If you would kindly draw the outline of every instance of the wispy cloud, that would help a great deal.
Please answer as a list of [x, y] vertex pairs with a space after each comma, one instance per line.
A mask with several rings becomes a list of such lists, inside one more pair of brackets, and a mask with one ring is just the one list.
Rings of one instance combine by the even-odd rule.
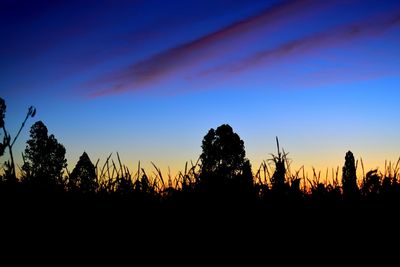
[[234, 23], [226, 27], [194, 40], [181, 44], [141, 61], [137, 62], [126, 68], [112, 73], [109, 75], [92, 82], [91, 85], [109, 83], [114, 84], [102, 91], [95, 92], [92, 96], [98, 96], [116, 93], [127, 90], [139, 90], [147, 84], [155, 82], [169, 74], [181, 68], [185, 68], [189, 65], [194, 65], [214, 57], [218, 57], [221, 51], [213, 47], [239, 38], [243, 34], [274, 23], [279, 20], [287, 19], [294, 13], [300, 13], [305, 10], [326, 5], [320, 1], [305, 0], [301, 1], [285, 1], [275, 5], [255, 15], [243, 20]]
[[[192, 71], [191, 75], [201, 79], [209, 75], [226, 77], [233, 74], [238, 74], [243, 71], [276, 63], [283, 59], [329, 47], [333, 47], [356, 39], [373, 37], [381, 34], [389, 29], [400, 26], [400, 12], [387, 11], [383, 14], [372, 17], [368, 16], [359, 22], [345, 22], [340, 26], [327, 27], [317, 32], [312, 32], [307, 35], [295, 36], [290, 40], [290, 35], [293, 28], [287, 29], [296, 25], [297, 20], [303, 23], [307, 16], [335, 5], [334, 1], [329, 3], [321, 1], [303, 0], [305, 1], [286, 1], [275, 5], [251, 17], [234, 23], [224, 28], [199, 38], [176, 46], [97, 79], [90, 81], [91, 86], [97, 88], [89, 97], [95, 97], [119, 93], [127, 91], [134, 91], [143, 90], [169, 77], [178, 76], [182, 77], [183, 73]], [[274, 48], [268, 43], [247, 51], [239, 58], [231, 58], [226, 62], [220, 60], [223, 56], [237, 54], [250, 41], [247, 37], [251, 36], [253, 42], [257, 42], [260, 32], [265, 33], [271, 33], [271, 38], [280, 38], [286, 34], [285, 41], [278, 43]], [[287, 26], [281, 29], [288, 33], [277, 33], [276, 28], [283, 20]], [[210, 62], [213, 64], [200, 68], [199, 67]]]
[[[218, 71], [226, 71], [239, 72], [247, 69], [256, 67], [261, 64], [265, 65], [272, 64], [277, 60], [303, 52], [307, 52], [318, 49], [337, 46], [339, 44], [348, 42], [354, 39], [375, 37], [376, 35], [380, 35], [392, 28], [400, 26], [400, 12], [395, 14], [386, 14], [373, 18], [369, 18], [361, 22], [349, 24], [298, 39], [284, 43], [272, 49], [269, 49], [258, 52], [238, 62], [232, 66], [225, 66], [218, 68]], [[214, 71], [208, 69], [208, 73]]]

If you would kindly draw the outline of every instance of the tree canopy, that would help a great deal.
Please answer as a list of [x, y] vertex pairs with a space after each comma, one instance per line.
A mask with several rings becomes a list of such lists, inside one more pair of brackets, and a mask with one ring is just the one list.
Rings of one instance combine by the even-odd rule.
[[30, 138], [27, 142], [27, 145], [23, 157], [24, 163], [22, 167], [23, 174], [23, 178], [26, 182], [55, 185], [63, 183], [62, 181], [64, 169], [67, 165], [65, 157], [66, 150], [63, 145], [58, 142], [54, 135], [48, 135], [48, 129], [42, 121], [38, 121], [31, 126], [30, 133]]
[[243, 140], [241, 140], [238, 134], [233, 131], [232, 127], [227, 124], [223, 124], [216, 129], [210, 129], [203, 139], [202, 144], [202, 153], [200, 157], [201, 163], [201, 183], [206, 185], [210, 188], [217, 190], [224, 188], [228, 190], [231, 189], [235, 191], [247, 191], [251, 188], [253, 181], [250, 162], [245, 157], [245, 149]]
[[230, 176], [241, 173], [245, 159], [245, 154], [244, 143], [240, 138], [238, 134], [233, 132], [232, 127], [227, 124], [223, 124], [216, 129], [210, 129], [203, 139], [202, 144], [202, 153], [200, 157], [202, 165], [202, 172], [214, 172], [221, 173], [221, 172]]

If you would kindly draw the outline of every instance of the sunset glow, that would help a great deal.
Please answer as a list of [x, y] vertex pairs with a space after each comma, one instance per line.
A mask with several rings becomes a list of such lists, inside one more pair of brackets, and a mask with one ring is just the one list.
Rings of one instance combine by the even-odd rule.
[[[86, 151], [94, 162], [99, 158], [104, 161], [111, 152], [118, 152], [125, 164], [134, 169], [139, 161], [150, 170], [152, 161], [167, 174], [169, 166], [173, 175], [183, 169], [186, 161], [197, 160], [201, 152], [201, 140], [208, 130], [229, 123], [245, 142], [246, 154], [255, 169], [276, 150], [275, 135], [293, 162], [294, 170], [304, 165], [310, 171], [312, 166], [323, 172], [343, 165], [345, 153], [350, 149], [357, 158], [363, 158], [366, 169], [383, 168], [386, 160], [396, 162], [400, 154], [399, 124], [400, 70], [400, 1], [321, 1], [313, 0], [291, 1], [272, 0], [198, 1], [18, 1], [0, 1], [0, 57], [0, 94], [7, 102], [6, 124], [13, 135], [17, 132], [29, 106], [37, 107], [36, 120], [42, 120], [67, 150], [68, 168], [73, 168], [82, 152]], [[22, 164], [21, 153], [29, 136], [30, 120], [15, 146], [17, 163]]]

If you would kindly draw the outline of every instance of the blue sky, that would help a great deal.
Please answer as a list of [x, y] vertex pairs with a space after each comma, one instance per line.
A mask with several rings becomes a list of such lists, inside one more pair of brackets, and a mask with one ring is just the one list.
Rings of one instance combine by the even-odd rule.
[[[314, 166], [321, 169], [342, 165], [345, 152], [350, 149], [371, 168], [383, 165], [385, 159], [395, 161], [400, 154], [399, 125], [400, 46], [400, 5], [398, 1], [256, 1], [154, 1], [0, 1], [1, 42], [0, 47], [0, 94], [7, 102], [6, 124], [14, 134], [31, 104], [37, 107], [37, 117], [33, 120], [42, 120], [66, 148], [70, 170], [85, 149], [93, 160], [105, 159], [110, 152], [118, 151], [127, 166], [135, 166], [139, 159], [148, 167], [151, 160], [164, 170], [169, 166], [174, 171], [182, 169], [186, 160], [196, 160], [201, 152], [201, 140], [208, 130], [228, 122], [245, 142], [247, 156], [255, 167], [275, 151], [275, 136], [279, 137], [296, 166]], [[17, 153], [22, 152], [30, 130], [27, 126], [17, 144]]]

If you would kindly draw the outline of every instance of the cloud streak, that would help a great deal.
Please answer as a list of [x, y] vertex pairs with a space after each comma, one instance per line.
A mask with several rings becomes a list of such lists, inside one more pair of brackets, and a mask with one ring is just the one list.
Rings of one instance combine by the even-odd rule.
[[[290, 41], [282, 44], [275, 48], [262, 51], [256, 53], [247, 58], [243, 59], [232, 67], [228, 66], [217, 69], [219, 71], [226, 70], [224, 71], [238, 72], [261, 65], [259, 64], [268, 65], [272, 64], [277, 60], [286, 57], [294, 55], [295, 53], [311, 51], [321, 48], [333, 47], [345, 42], [348, 42], [354, 39], [373, 37], [379, 35], [392, 28], [400, 26], [400, 11], [399, 13], [388, 15], [389, 14], [381, 15], [373, 19], [370, 18], [362, 22], [342, 26], [325, 32], [319, 33], [299, 39]], [[207, 71], [210, 72], [217, 71], [216, 69]]]
[[[251, 17], [234, 23], [226, 27], [194, 40], [181, 44], [138, 62], [126, 68], [94, 81], [89, 85], [100, 85], [106, 83], [114, 83], [110, 88], [96, 92], [91, 95], [93, 97], [110, 94], [117, 93], [128, 90], [139, 90], [148, 84], [159, 80], [172, 72], [188, 66], [186, 65], [195, 65], [206, 60], [214, 57], [218, 57], [221, 51], [212, 47], [224, 44], [231, 40], [233, 42], [243, 34], [269, 24], [274, 24], [277, 20], [282, 20], [294, 13], [299, 13], [307, 9], [320, 7], [326, 5], [320, 1], [305, 0], [301, 1], [285, 1], [275, 5]], [[229, 47], [224, 49], [235, 49]]]
[[[111, 73], [103, 77], [90, 81], [90, 87], [102, 88], [91, 93], [89, 97], [95, 97], [116, 94], [127, 91], [139, 91], [175, 75], [182, 75], [186, 71], [195, 71], [191, 74], [200, 78], [211, 76], [227, 76], [258, 67], [271, 65], [280, 60], [306, 52], [314, 51], [322, 48], [333, 47], [356, 39], [372, 37], [382, 34], [387, 30], [400, 25], [400, 13], [389, 12], [373, 17], [366, 18], [357, 23], [352, 22], [330, 28], [317, 32], [284, 41], [274, 47], [254, 49], [247, 55], [218, 64], [221, 57], [239, 53], [241, 48], [251, 41], [242, 37], [250, 35], [254, 42], [259, 38], [260, 30], [264, 33], [269, 31], [276, 34], [276, 28], [280, 21], [285, 21], [289, 27], [296, 25], [296, 20], [303, 20], [307, 15], [332, 7], [332, 3], [323, 3], [319, 1], [307, 0], [303, 1], [286, 1], [275, 5], [251, 17], [234, 23], [226, 27], [194, 40], [181, 44], [128, 66], [128, 67]], [[199, 66], [208, 62], [218, 62], [212, 66], [201, 69]]]

